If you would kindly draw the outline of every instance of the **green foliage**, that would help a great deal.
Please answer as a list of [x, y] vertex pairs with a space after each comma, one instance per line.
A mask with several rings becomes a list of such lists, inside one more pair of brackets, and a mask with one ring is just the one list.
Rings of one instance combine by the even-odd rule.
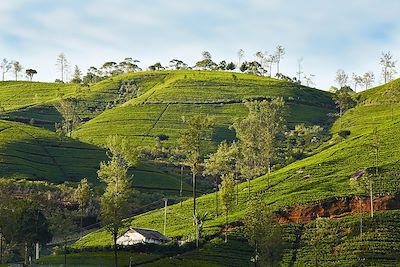
[[259, 176], [270, 170], [275, 151], [278, 136], [283, 133], [285, 117], [285, 105], [282, 98], [278, 98], [271, 101], [261, 101], [247, 102], [246, 106], [249, 110], [247, 117], [241, 120], [236, 120], [232, 127], [236, 130], [236, 135], [239, 140], [240, 163], [241, 173], [243, 177], [252, 178]]
[[258, 261], [258, 252], [260, 252], [261, 260], [266, 262], [269, 266], [273, 266], [279, 262], [283, 248], [282, 231], [279, 225], [275, 220], [271, 212], [263, 201], [259, 199], [253, 199], [248, 202], [244, 219], [245, 233], [250, 244], [255, 247], [255, 256], [254, 254], [255, 261]]

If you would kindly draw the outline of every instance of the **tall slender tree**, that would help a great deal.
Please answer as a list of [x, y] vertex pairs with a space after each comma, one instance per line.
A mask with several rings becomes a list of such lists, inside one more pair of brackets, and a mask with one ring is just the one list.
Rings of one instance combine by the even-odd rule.
[[10, 62], [5, 58], [0, 62], [0, 68], [2, 72], [2, 81], [6, 80], [5, 79], [5, 74], [10, 70], [12, 66]]
[[384, 80], [384, 83], [390, 82], [393, 78], [393, 77], [396, 72], [396, 68], [395, 70], [396, 64], [396, 60], [393, 59], [393, 56], [390, 51], [386, 52], [382, 52], [382, 54], [380, 60], [380, 64], [382, 68], [382, 76]]
[[57, 58], [56, 65], [61, 75], [60, 77], [62, 82], [64, 82], [65, 75], [68, 67], [69, 66], [68, 63], [67, 59], [64, 53], [60, 53]]
[[80, 217], [80, 226], [81, 236], [83, 232], [83, 222], [84, 212], [87, 207], [88, 207], [93, 195], [93, 193], [90, 187], [88, 180], [85, 178], [80, 181], [80, 182], [75, 190], [74, 194], [75, 198], [79, 205]]
[[280, 45], [278, 45], [275, 50], [275, 61], [277, 65], [277, 74], [280, 74], [280, 64], [281, 60], [285, 54], [286, 52], [284, 47]]
[[236, 131], [236, 135], [239, 140], [238, 144], [241, 156], [239, 159], [239, 163], [242, 175], [247, 178], [249, 186], [248, 188], [250, 196], [250, 179], [263, 174], [271, 172], [272, 163], [275, 153], [276, 146], [278, 142], [278, 136], [283, 133], [284, 127], [286, 109], [284, 101], [282, 98], [277, 98], [271, 101], [259, 101], [247, 102], [245, 104], [249, 111], [247, 117], [243, 119], [238, 119], [234, 122], [233, 127]]
[[237, 67], [240, 68], [242, 61], [242, 60], [244, 57], [244, 53], [245, 53], [243, 49], [239, 49], [237, 53], [238, 57], [238, 62]]
[[19, 80], [18, 79], [18, 75], [22, 70], [23, 69], [21, 64], [17, 61], [13, 61], [12, 64], [12, 70], [15, 76], [15, 81]]
[[115, 267], [119, 266], [118, 265], [117, 240], [120, 226], [122, 225], [122, 220], [128, 215], [129, 209], [129, 205], [132, 195], [131, 179], [127, 176], [128, 168], [137, 164], [137, 153], [129, 147], [127, 140], [117, 136], [110, 136], [107, 141], [107, 145], [109, 161], [105, 162], [101, 162], [99, 171], [98, 172], [98, 177], [100, 181], [106, 183], [106, 188], [104, 194], [100, 197], [101, 217], [102, 223], [111, 234], [113, 239], [114, 255], [114, 263]]
[[202, 150], [203, 146], [203, 142], [210, 137], [214, 123], [214, 119], [211, 116], [197, 115], [185, 122], [186, 128], [183, 132], [179, 140], [180, 147], [181, 151], [185, 153], [188, 165], [190, 166], [192, 174], [193, 198], [193, 216], [196, 217], [196, 209], [197, 187], [197, 180], [196, 178], [199, 173], [200, 169], [200, 165], [204, 152]]

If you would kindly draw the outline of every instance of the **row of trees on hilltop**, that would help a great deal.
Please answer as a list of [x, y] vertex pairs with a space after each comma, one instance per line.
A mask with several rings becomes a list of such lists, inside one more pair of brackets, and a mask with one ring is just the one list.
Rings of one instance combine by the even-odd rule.
[[[299, 70], [296, 74], [296, 77], [290, 77], [281, 73], [280, 64], [286, 53], [285, 48], [279, 44], [272, 53], [257, 51], [254, 55], [254, 60], [245, 60], [245, 51], [240, 48], [237, 54], [237, 62], [223, 60], [218, 63], [213, 61], [211, 53], [208, 51], [201, 52], [202, 58], [192, 66], [179, 59], [173, 59], [169, 61], [168, 65], [163, 65], [158, 61], [145, 69], [153, 71], [166, 70], [205, 70], [228, 71], [237, 71], [259, 75], [267, 76], [298, 83], [304, 83], [309, 86], [314, 85], [313, 78], [315, 74], [305, 75], [302, 69], [301, 61], [299, 61]], [[71, 79], [66, 79], [74, 83], [81, 83], [88, 84], [97, 82], [110, 77], [130, 72], [142, 71], [143, 69], [138, 65], [141, 61], [131, 58], [126, 58], [120, 62], [108, 61], [99, 67], [91, 66], [84, 76], [79, 68], [75, 64], [72, 74]], [[71, 72], [70, 67], [65, 56], [62, 52], [57, 59], [57, 66], [61, 77], [55, 81], [65, 82], [65, 77]], [[276, 71], [274, 76], [274, 67]]]
[[[350, 77], [343, 69], [339, 69], [336, 73], [334, 81], [338, 86], [338, 88], [333, 86], [328, 90], [334, 93], [340, 89], [346, 87], [352, 91], [356, 92], [358, 87], [361, 86], [365, 89], [370, 88], [374, 83], [376, 79], [375, 75], [372, 71], [368, 71], [364, 73], [359, 75], [353, 72]], [[393, 80], [397, 73], [396, 66], [397, 60], [394, 59], [394, 57], [390, 51], [386, 52], [382, 52], [381, 56], [379, 60], [379, 64], [381, 68], [381, 76], [383, 83], [387, 83]]]
[[[9, 72], [11, 71], [14, 76], [15, 80], [16, 81], [17, 81], [24, 68], [23, 67], [20, 62], [15, 60], [11, 61], [10, 61], [5, 58], [3, 58], [0, 63], [1, 74], [2, 76], [2, 81], [5, 81], [5, 75]], [[33, 76], [38, 72], [34, 69], [29, 69], [29, 68], [25, 70], [25, 74], [27, 78], [31, 81], [32, 81]]]

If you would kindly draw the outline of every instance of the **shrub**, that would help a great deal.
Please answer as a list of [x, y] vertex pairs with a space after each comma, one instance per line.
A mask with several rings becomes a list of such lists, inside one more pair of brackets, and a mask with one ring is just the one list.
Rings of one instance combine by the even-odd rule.
[[339, 131], [338, 135], [343, 138], [347, 138], [351, 133], [351, 131], [349, 130], [343, 130]]

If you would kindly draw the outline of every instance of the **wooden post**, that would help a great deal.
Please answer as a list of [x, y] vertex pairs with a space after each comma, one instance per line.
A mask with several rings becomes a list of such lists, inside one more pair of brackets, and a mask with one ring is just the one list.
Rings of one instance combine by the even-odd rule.
[[180, 177], [181, 175], [180, 179], [181, 177], [180, 182], [180, 203], [182, 208], [182, 201], [183, 185], [183, 175], [184, 167], [182, 164], [181, 169], [181, 173]]
[[165, 208], [163, 209], [165, 209], [164, 214], [164, 236], [166, 236], [166, 232], [167, 220], [167, 210], [168, 200], [166, 197], [164, 200], [165, 204]]
[[37, 261], [40, 257], [40, 247], [39, 242], [36, 242], [35, 254], [35, 258]]

